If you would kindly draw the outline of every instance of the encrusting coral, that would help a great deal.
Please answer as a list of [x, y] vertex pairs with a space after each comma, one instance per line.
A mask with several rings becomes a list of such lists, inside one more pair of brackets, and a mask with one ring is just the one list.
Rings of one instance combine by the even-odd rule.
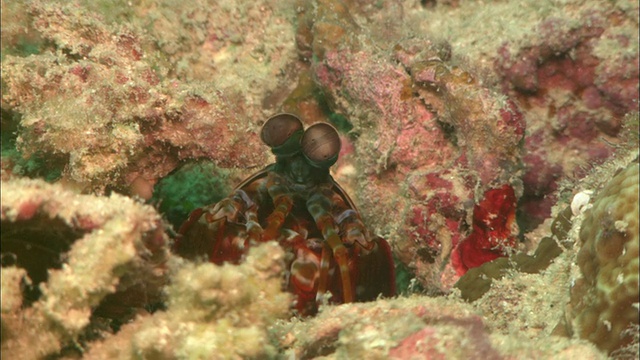
[[633, 335], [638, 331], [638, 308], [640, 300], [639, 279], [639, 214], [639, 166], [637, 160], [618, 173], [597, 195], [592, 206], [587, 212], [580, 231], [580, 250], [577, 256], [577, 261], [582, 274], [573, 287], [571, 301], [567, 316], [571, 329], [581, 337], [588, 339], [609, 353], [628, 345], [635, 339], [635, 349], [638, 350], [638, 337]]

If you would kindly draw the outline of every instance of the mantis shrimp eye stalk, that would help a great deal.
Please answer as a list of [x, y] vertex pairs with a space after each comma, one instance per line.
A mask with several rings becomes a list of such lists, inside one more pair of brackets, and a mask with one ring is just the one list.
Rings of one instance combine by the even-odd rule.
[[317, 123], [308, 128], [302, 137], [302, 152], [311, 165], [320, 168], [328, 168], [336, 162], [341, 148], [341, 142], [337, 130], [331, 125], [324, 123]]
[[300, 139], [303, 133], [303, 125], [300, 119], [295, 115], [287, 113], [280, 113], [269, 118], [265, 123], [261, 131], [261, 138], [263, 142], [271, 148], [273, 153], [278, 156], [283, 156], [292, 155], [299, 151]]

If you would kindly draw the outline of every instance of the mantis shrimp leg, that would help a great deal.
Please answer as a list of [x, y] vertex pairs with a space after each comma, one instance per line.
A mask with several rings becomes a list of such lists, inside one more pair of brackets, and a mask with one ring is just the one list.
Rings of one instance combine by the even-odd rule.
[[310, 197], [307, 202], [307, 209], [314, 219], [318, 228], [322, 233], [325, 243], [323, 247], [321, 259], [319, 283], [318, 287], [317, 298], [322, 297], [327, 290], [330, 255], [333, 255], [339, 268], [342, 285], [343, 302], [347, 303], [355, 301], [353, 288], [351, 282], [351, 277], [348, 260], [348, 251], [342, 241], [331, 211], [331, 200], [321, 192], [317, 192]]

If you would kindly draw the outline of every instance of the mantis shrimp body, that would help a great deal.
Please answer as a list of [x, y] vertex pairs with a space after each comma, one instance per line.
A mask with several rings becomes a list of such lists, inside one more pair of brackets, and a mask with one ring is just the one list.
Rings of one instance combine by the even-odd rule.
[[206, 255], [211, 262], [218, 264], [225, 262], [238, 263], [249, 248], [261, 242], [276, 241], [285, 249], [287, 265], [286, 287], [296, 298], [292, 307], [302, 315], [316, 314], [321, 299], [329, 292], [332, 304], [374, 300], [379, 296], [395, 296], [394, 266], [388, 243], [381, 237], [370, 235], [351, 199], [330, 175], [329, 169], [337, 161], [341, 146], [337, 130], [327, 123], [316, 123], [305, 130], [299, 118], [292, 114], [282, 113], [273, 116], [266, 121], [261, 132], [261, 140], [269, 146], [276, 157], [276, 162], [246, 179], [236, 187], [232, 194], [215, 204], [194, 210], [179, 230], [180, 236], [176, 244], [176, 252], [187, 259]]

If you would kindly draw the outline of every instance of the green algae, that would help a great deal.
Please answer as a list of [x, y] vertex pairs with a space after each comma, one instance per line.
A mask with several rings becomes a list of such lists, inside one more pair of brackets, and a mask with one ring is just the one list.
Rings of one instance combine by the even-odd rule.
[[2, 121], [3, 125], [1, 135], [1, 155], [3, 163], [11, 164], [10, 171], [15, 175], [33, 178], [41, 178], [50, 183], [53, 183], [61, 178], [64, 167], [64, 161], [60, 161], [56, 156], [51, 156], [40, 151], [36, 152], [27, 157], [17, 146], [17, 129], [16, 124], [20, 121], [15, 119], [18, 115], [2, 110]]
[[185, 221], [191, 211], [200, 207], [218, 202], [230, 192], [231, 188], [228, 182], [229, 170], [222, 169], [207, 161], [186, 164], [171, 174], [160, 180], [155, 187], [151, 202], [159, 204], [159, 210], [176, 229]]

